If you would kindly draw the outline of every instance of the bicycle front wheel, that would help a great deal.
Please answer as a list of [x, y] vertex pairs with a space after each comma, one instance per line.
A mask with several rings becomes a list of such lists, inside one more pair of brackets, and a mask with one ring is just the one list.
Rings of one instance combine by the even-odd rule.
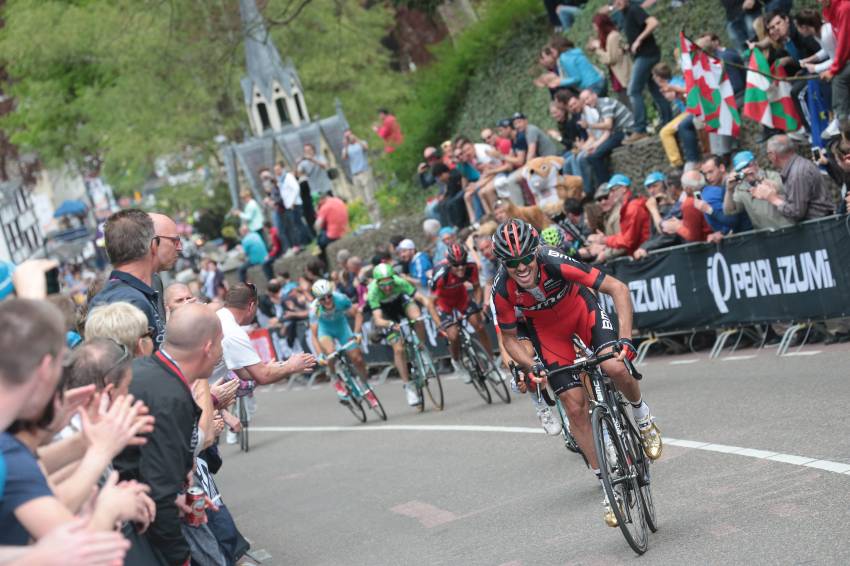
[[363, 397], [364, 401], [369, 407], [381, 420], [386, 421], [387, 419], [387, 415], [377, 395], [369, 384], [358, 377], [357, 380], [358, 385], [363, 393]]
[[638, 475], [638, 483], [640, 487], [640, 495], [642, 499], [644, 508], [646, 521], [650, 529], [653, 533], [658, 531], [658, 525], [653, 498], [651, 490], [650, 461], [644, 451], [640, 436], [636, 428], [629, 421], [626, 428], [627, 437], [630, 444], [632, 453], [636, 455], [635, 465]]
[[239, 436], [240, 438], [240, 449], [245, 452], [248, 452], [250, 448], [249, 443], [249, 422], [247, 410], [247, 401], [245, 396], [241, 397], [238, 397], [238, 410], [241, 429]]
[[476, 355], [473, 348], [462, 351], [462, 364], [471, 375], [471, 383], [481, 398], [488, 404], [492, 404], [492, 398], [486, 384], [486, 376]]
[[593, 409], [591, 416], [592, 430], [604, 490], [624, 537], [633, 550], [638, 554], [642, 554], [646, 551], [648, 542], [648, 532], [644, 508], [637, 479], [637, 472], [633, 456], [628, 447], [621, 442], [607, 408], [603, 406], [598, 406]]
[[[422, 368], [423, 388], [432, 403], [436, 409], [441, 410], [444, 408], [444, 403], [443, 390], [440, 377], [436, 369], [430, 354], [425, 350], [419, 352], [420, 362], [420, 367]], [[422, 401], [424, 406], [424, 398]]]
[[511, 400], [510, 394], [507, 383], [503, 376], [494, 363], [491, 355], [489, 355], [481, 344], [477, 341], [472, 341], [473, 347], [479, 361], [479, 365], [486, 376], [488, 385], [493, 391], [504, 403], [509, 404]]

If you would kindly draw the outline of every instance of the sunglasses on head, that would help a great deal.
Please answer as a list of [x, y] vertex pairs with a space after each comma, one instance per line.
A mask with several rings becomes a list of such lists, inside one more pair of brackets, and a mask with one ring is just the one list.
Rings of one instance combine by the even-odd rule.
[[[128, 348], [125, 344], [119, 342], [111, 338], [108, 339], [121, 349], [121, 355], [119, 359], [106, 371], [103, 374], [104, 377], [108, 376], [112, 371], [119, 367], [123, 364], [130, 359], [131, 355]], [[150, 334], [150, 331], [147, 333]]]
[[535, 254], [533, 253], [519, 258], [502, 261], [506, 267], [513, 269], [517, 268], [521, 265], [529, 265], [533, 262], [535, 258]]

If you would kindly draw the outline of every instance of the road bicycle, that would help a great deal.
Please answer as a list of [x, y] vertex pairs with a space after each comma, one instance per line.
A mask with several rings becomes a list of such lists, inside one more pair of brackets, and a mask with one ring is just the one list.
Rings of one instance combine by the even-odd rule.
[[509, 404], [511, 399], [507, 384], [494, 363], [492, 357], [485, 349], [477, 338], [471, 335], [467, 328], [466, 322], [475, 312], [455, 317], [443, 325], [446, 328], [457, 325], [459, 329], [458, 339], [460, 340], [460, 361], [462, 365], [470, 374], [472, 378], [471, 383], [478, 393], [487, 404], [493, 403], [490, 388], [504, 403]]
[[240, 430], [237, 434], [239, 437], [240, 451], [247, 452], [250, 450], [249, 437], [249, 423], [250, 419], [248, 406], [248, 398], [253, 394], [254, 386], [253, 380], [240, 380], [239, 388], [237, 390], [235, 404], [235, 412], [240, 422]]
[[[606, 354], [596, 355], [575, 335], [573, 341], [580, 355], [570, 366], [553, 370], [550, 375], [566, 372], [583, 374], [582, 382], [590, 400], [592, 433], [604, 490], [625, 540], [637, 554], [644, 554], [648, 545], [648, 530], [656, 532], [658, 527], [650, 480], [649, 459], [644, 451], [639, 431], [627, 407], [628, 403], [600, 367], [601, 362], [617, 357], [619, 348]], [[633, 378], [640, 380], [641, 376], [629, 360], [625, 359], [626, 368]]]
[[410, 371], [410, 380], [414, 385], [418, 394], [419, 400], [417, 407], [420, 412], [425, 410], [425, 397], [422, 393], [426, 393], [433, 406], [438, 410], [442, 410], [444, 406], [443, 390], [440, 377], [430, 353], [427, 349], [427, 345], [422, 345], [414, 328], [412, 328], [414, 323], [426, 320], [428, 316], [422, 316], [414, 320], [404, 319], [396, 325], [404, 342], [404, 346]]
[[337, 360], [335, 371], [348, 399], [342, 401], [360, 422], [366, 422], [367, 418], [364, 405], [373, 411], [383, 421], [387, 421], [387, 415], [377, 395], [369, 384], [360, 377], [345, 352], [359, 343], [359, 336], [348, 341], [320, 362], [325, 365], [332, 360]]

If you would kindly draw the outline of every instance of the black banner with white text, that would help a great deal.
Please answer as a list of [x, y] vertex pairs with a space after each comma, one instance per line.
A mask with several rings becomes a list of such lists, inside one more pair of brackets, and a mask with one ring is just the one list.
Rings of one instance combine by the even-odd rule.
[[[608, 265], [605, 270], [630, 286], [635, 316], [634, 326], [643, 333], [734, 326], [751, 323], [803, 321], [850, 316], [850, 235], [846, 216], [836, 216], [772, 231], [760, 231], [724, 239], [719, 245], [698, 244], [679, 247], [653, 254], [640, 261], [621, 260]], [[610, 297], [604, 297], [607, 309], [612, 307]]]

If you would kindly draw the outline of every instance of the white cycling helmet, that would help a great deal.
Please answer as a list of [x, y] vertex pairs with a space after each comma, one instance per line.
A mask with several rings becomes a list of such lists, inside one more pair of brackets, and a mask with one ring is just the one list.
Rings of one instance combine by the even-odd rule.
[[325, 279], [319, 279], [313, 284], [312, 289], [312, 294], [315, 298], [319, 298], [323, 297], [332, 293], [334, 289], [334, 285], [329, 281]]

